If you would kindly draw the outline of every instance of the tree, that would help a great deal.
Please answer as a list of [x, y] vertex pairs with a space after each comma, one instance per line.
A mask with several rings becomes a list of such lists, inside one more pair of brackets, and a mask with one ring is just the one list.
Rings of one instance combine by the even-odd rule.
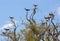
[[[3, 29], [6, 31], [1, 33], [3, 34], [0, 34], [1, 35], [4, 37], [4, 36], [7, 37], [9, 38], [6, 40], [11, 41], [19, 41], [20, 35], [21, 37], [20, 32], [16, 32], [17, 27], [18, 28], [16, 23], [14, 19], [15, 18], [11, 16], [10, 19], [11, 19], [9, 24], [4, 25], [3, 28]], [[13, 28], [10, 28], [11, 27]]]
[[[4, 36], [9, 38], [6, 40], [9, 41], [42, 41], [40, 40], [45, 41], [60, 41], [58, 38], [60, 34], [60, 30], [59, 32], [58, 30], [60, 23], [56, 23], [53, 21], [55, 16], [54, 13], [48, 13], [50, 14], [46, 17], [47, 16], [43, 17], [46, 19], [44, 20], [39, 23], [36, 22], [34, 18], [35, 15], [37, 11], [37, 5], [34, 5], [33, 11], [31, 15], [28, 17], [29, 14], [28, 14], [30, 10], [31, 9], [25, 8], [26, 12], [26, 21], [27, 19], [28, 23], [23, 22], [23, 21], [22, 19], [22, 24], [26, 25], [25, 26], [25, 29], [21, 30], [17, 32], [16, 31], [18, 27], [17, 26], [15, 20], [14, 22], [14, 17], [11, 16], [10, 19], [10, 23], [4, 26], [3, 25], [5, 32], [2, 32], [2, 34], [0, 34], [1, 35], [4, 37]], [[13, 27], [11, 28], [8, 27]]]
[[[43, 21], [39, 24], [34, 19], [34, 16], [36, 14], [36, 10], [37, 10], [37, 5], [34, 5], [34, 8], [33, 11], [30, 17], [28, 17], [28, 13], [31, 10], [26, 8], [25, 9], [27, 13], [26, 13], [26, 18], [29, 23], [25, 24], [26, 29], [20, 31], [22, 32], [25, 38], [25, 41], [40, 41], [40, 40], [43, 40], [43, 41], [60, 41], [58, 38], [59, 35], [60, 35], [60, 31], [58, 31], [59, 25], [56, 25], [57, 23], [54, 24], [53, 20], [54, 20], [54, 13], [49, 13], [49, 16], [48, 17], [44, 17], [45, 18], [45, 22]], [[51, 23], [49, 23], [50, 21]], [[49, 23], [49, 24], [48, 23]], [[59, 24], [59, 23], [58, 24]]]

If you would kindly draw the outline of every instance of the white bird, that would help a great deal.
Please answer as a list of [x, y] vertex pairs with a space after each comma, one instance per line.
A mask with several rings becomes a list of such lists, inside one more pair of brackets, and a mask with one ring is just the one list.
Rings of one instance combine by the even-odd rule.
[[17, 27], [17, 21], [14, 20], [14, 24], [11, 20], [9, 23], [2, 26], [2, 29], [6, 29], [4, 30], [9, 29], [13, 26], [16, 25]]
[[2, 29], [8, 29], [12, 26], [15, 25], [11, 22], [2, 26]]

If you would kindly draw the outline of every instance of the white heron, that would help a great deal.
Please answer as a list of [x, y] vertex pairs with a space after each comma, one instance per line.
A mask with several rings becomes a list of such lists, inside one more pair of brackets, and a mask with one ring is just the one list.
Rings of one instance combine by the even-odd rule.
[[13, 20], [14, 22], [14, 24], [11, 20], [9, 23], [2, 26], [2, 29], [7, 30], [9, 30], [12, 26], [16, 25], [17, 27], [17, 21]]

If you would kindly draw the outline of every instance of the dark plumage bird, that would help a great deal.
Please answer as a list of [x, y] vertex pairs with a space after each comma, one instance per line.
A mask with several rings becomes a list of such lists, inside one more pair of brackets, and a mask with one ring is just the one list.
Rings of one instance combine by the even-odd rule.
[[54, 14], [52, 13], [48, 14], [51, 16], [54, 16]]
[[14, 19], [14, 17], [10, 16], [10, 19]]
[[10, 29], [5, 29], [7, 31]]
[[30, 11], [30, 9], [25, 8], [26, 11]]
[[34, 5], [33, 14], [35, 15], [37, 9], [37, 5]]
[[54, 19], [54, 15], [55, 14], [51, 13], [49, 15], [51, 18], [52, 21]]
[[36, 7], [38, 5], [33, 5]]
[[52, 17], [43, 17], [46, 19], [50, 19]]

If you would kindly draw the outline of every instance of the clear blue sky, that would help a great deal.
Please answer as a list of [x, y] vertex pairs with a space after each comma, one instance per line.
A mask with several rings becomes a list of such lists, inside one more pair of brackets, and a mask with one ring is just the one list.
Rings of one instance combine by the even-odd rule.
[[[54, 11], [52, 12], [56, 11], [55, 16], [56, 14], [55, 18], [60, 22], [59, 16], [60, 18], [60, 13], [58, 11], [60, 11], [60, 4], [60, 0], [0, 0], [0, 27], [5, 24], [8, 23], [9, 19], [9, 16], [14, 16], [16, 20], [20, 21], [20, 17], [23, 17], [21, 18], [25, 19], [25, 13], [26, 13], [24, 9], [24, 8], [28, 8], [32, 9], [33, 8], [33, 4], [37, 4], [38, 6], [38, 8], [37, 13], [35, 18], [36, 20], [40, 20], [40, 19], [44, 18], [44, 15], [48, 15], [49, 12]], [[38, 16], [38, 17], [37, 18], [37, 16]], [[59, 10], [58, 10], [58, 9], [59, 9]]]
[[[59, 9], [60, 12], [60, 0], [0, 0], [0, 27], [5, 24], [8, 23], [9, 19], [9, 15], [10, 16], [16, 17], [14, 18], [19, 21], [20, 22], [21, 22], [20, 19], [21, 16], [24, 20], [25, 19], [25, 15], [26, 13], [24, 9], [25, 8], [30, 8], [32, 11], [33, 5], [33, 4], [37, 4], [38, 6], [37, 14], [36, 15], [35, 19], [38, 21], [42, 19], [43, 17], [44, 19], [44, 16], [49, 14], [49, 12], [54, 11], [52, 12], [56, 11], [55, 15], [55, 19], [57, 19], [60, 23], [60, 18], [59, 20], [60, 14], [57, 9]], [[38, 17], [37, 18], [37, 16], [38, 16]]]

